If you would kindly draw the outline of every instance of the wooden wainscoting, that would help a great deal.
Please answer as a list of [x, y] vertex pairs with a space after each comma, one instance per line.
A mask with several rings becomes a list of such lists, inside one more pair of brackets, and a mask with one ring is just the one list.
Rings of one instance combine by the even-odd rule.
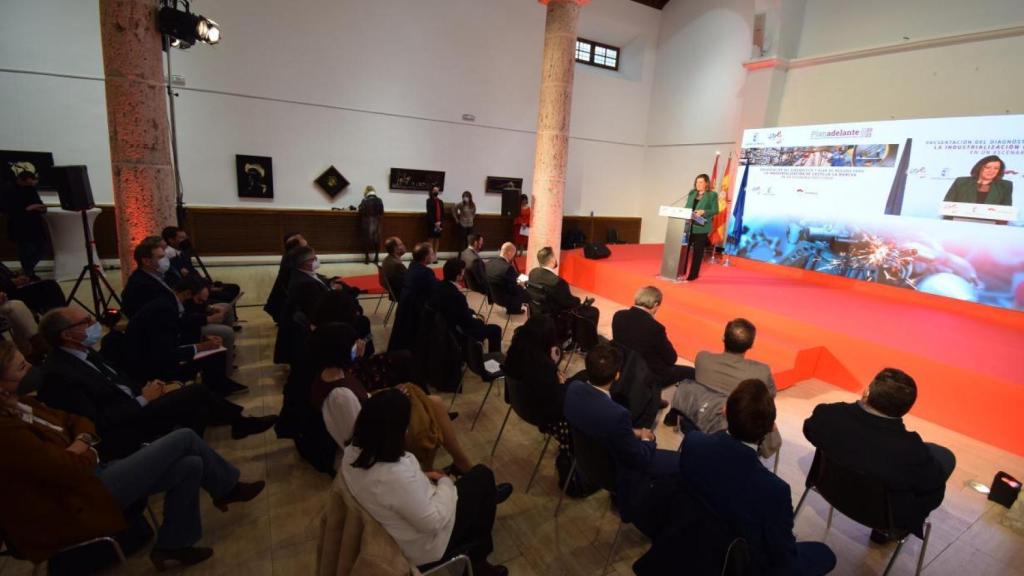
[[[318, 251], [326, 254], [359, 253], [363, 250], [359, 236], [359, 218], [357, 212], [301, 209], [245, 208], [227, 207], [189, 207], [186, 228], [203, 256], [248, 256], [281, 254], [283, 234], [300, 231]], [[608, 230], [615, 229], [622, 242], [639, 243], [641, 222], [639, 217], [581, 216], [565, 216], [563, 222], [563, 230], [576, 229], [582, 230], [588, 240], [606, 241]], [[385, 214], [382, 224], [382, 240], [392, 235], [401, 237], [408, 248], [426, 237], [426, 223], [423, 213], [392, 212]], [[493, 214], [477, 214], [475, 231], [484, 235], [484, 250], [496, 251], [501, 243], [511, 238], [513, 227], [511, 218]], [[100, 258], [117, 258], [117, 243], [113, 206], [103, 204], [94, 224], [94, 234]], [[457, 224], [447, 210], [440, 250], [447, 252], [456, 250], [458, 241]], [[0, 259], [16, 261], [16, 246], [7, 239], [6, 219], [0, 219]], [[52, 258], [52, 251], [47, 246], [45, 258]]]

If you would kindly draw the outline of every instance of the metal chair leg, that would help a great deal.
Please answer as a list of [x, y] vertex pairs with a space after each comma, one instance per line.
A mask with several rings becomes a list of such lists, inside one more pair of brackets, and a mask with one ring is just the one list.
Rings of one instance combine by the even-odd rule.
[[810, 487], [806, 487], [804, 492], [799, 501], [794, 511], [794, 521], [802, 507], [811, 489]]
[[384, 295], [383, 293], [377, 298], [377, 302], [375, 307], [374, 314], [378, 312], [381, 302], [383, 299]]
[[486, 301], [486, 297], [482, 296], [480, 304], [478, 307], [477, 312], [478, 315], [481, 314], [482, 309]]
[[493, 311], [494, 305], [493, 303], [490, 303], [488, 312], [485, 318], [484, 323], [487, 324], [491, 315]]
[[616, 533], [613, 539], [612, 546], [601, 573], [602, 575], [606, 574], [614, 556], [617, 547], [624, 522], [620, 521]]
[[924, 523], [924, 534], [915, 573], [915, 576], [919, 576], [922, 571], [926, 552], [930, 537], [931, 527], [931, 522], [926, 520]]
[[834, 507], [830, 506], [828, 515], [827, 520], [826, 528], [826, 532], [830, 531], [833, 519], [834, 513]]
[[508, 327], [511, 320], [511, 316], [507, 315], [506, 321], [502, 330], [502, 338], [503, 340]]
[[496, 449], [504, 430], [512, 410], [511, 406], [509, 406], [498, 434], [492, 447], [491, 454], [490, 454], [493, 459]]
[[556, 505], [556, 508], [553, 515], [557, 518], [564, 498], [567, 492], [567, 488], [571, 482], [576, 468], [576, 462], [575, 458], [574, 458], [564, 486], [560, 492], [560, 496]]
[[552, 435], [545, 435], [545, 441], [540, 455], [534, 468], [527, 486], [524, 493], [528, 493], [531, 487], [538, 472], [549, 444]]
[[449, 411], [452, 411], [454, 407], [455, 401], [458, 395], [463, 389], [463, 383], [466, 370], [466, 367], [463, 367], [458, 384], [454, 392], [453, 391], [451, 402], [449, 407]]
[[895, 563], [895, 561], [901, 550], [907, 538], [906, 536], [898, 541], [897, 545], [890, 559], [882, 576], [887, 576], [891, 570]]
[[384, 325], [386, 326], [396, 306], [395, 302], [391, 301], [387, 310], [384, 321]]
[[490, 382], [483, 399], [480, 405], [471, 425], [471, 431], [475, 429], [475, 426], [477, 422], [489, 396], [493, 388], [496, 379]]

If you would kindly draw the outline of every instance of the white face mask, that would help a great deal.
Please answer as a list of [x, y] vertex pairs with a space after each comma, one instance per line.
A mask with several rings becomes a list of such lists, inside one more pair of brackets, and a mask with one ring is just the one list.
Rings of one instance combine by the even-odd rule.
[[320, 262], [318, 258], [319, 257], [315, 258], [314, 258], [311, 264], [311, 268], [314, 272], [320, 269]]
[[170, 266], [170, 258], [166, 255], [160, 259], [157, 264], [157, 267], [159, 274], [163, 275], [169, 270]]

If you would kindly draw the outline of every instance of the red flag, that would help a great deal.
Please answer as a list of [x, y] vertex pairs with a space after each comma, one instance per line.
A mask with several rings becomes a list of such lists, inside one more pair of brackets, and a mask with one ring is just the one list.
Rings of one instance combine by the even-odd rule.
[[731, 153], [730, 154], [723, 175], [722, 184], [718, 192], [719, 211], [713, 219], [712, 228], [709, 240], [714, 245], [721, 245], [726, 238], [726, 234], [728, 214], [729, 198], [728, 199], [730, 185]]
[[713, 168], [709, 185], [709, 190], [715, 190], [717, 180], [718, 162], [719, 164], [720, 153], [716, 152], [716, 154]]

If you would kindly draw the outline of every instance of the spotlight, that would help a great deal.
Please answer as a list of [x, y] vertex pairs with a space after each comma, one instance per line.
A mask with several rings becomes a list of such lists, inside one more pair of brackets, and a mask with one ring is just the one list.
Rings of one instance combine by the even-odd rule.
[[162, 0], [162, 6], [158, 13], [158, 20], [160, 31], [169, 37], [171, 46], [185, 49], [190, 47], [197, 42], [201, 42], [213, 45], [219, 42], [221, 38], [220, 26], [212, 19], [191, 12], [189, 3], [184, 0]]

